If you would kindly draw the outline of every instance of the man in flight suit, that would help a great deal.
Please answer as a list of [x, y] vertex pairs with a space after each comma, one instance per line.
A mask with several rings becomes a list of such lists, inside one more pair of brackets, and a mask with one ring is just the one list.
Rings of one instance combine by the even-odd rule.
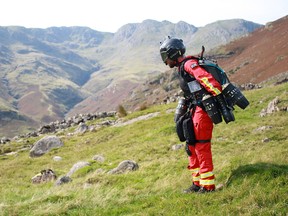
[[[222, 88], [220, 83], [213, 78], [213, 76], [200, 66], [199, 67], [198, 58], [191, 56], [185, 56], [186, 47], [181, 39], [169, 37], [161, 43], [160, 50], [160, 54], [163, 62], [171, 68], [177, 67], [180, 80], [180, 86], [184, 94], [187, 107], [190, 107], [191, 116], [193, 124], [192, 129], [194, 132], [196, 139], [196, 143], [186, 143], [186, 150], [188, 154], [189, 163], [187, 168], [192, 172], [192, 185], [183, 192], [186, 193], [196, 192], [201, 193], [210, 192], [215, 190], [215, 179], [213, 171], [213, 165], [211, 147], [211, 142], [213, 126], [213, 122], [205, 110], [201, 102], [203, 97], [203, 92], [207, 93], [213, 96], [221, 95]], [[188, 85], [192, 86], [192, 92]]]

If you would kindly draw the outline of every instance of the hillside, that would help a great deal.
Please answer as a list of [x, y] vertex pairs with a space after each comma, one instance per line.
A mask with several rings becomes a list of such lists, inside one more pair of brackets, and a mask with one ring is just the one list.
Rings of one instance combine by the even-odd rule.
[[[288, 140], [287, 131], [288, 83], [278, 85], [271, 85], [263, 88], [245, 92], [245, 96], [249, 99], [250, 104], [244, 111], [236, 108], [235, 113], [236, 121], [228, 124], [221, 123], [215, 126], [212, 142], [213, 157], [217, 184], [225, 183], [224, 189], [210, 194], [182, 194], [181, 190], [191, 184], [190, 172], [186, 169], [187, 159], [183, 146], [178, 150], [172, 150], [172, 146], [180, 144], [176, 135], [173, 119], [175, 103], [168, 105], [154, 106], [140, 112], [135, 112], [120, 120], [129, 123], [121, 126], [107, 126], [81, 134], [75, 134], [77, 126], [59, 132], [56, 136], [60, 138], [64, 145], [53, 149], [39, 157], [29, 157], [30, 148], [43, 137], [25, 138], [1, 145], [0, 167], [1, 171], [0, 215], [137, 215], [190, 215], [196, 213], [203, 215], [287, 215], [287, 188], [288, 169], [287, 148]], [[70, 172], [71, 168], [78, 162], [89, 164], [71, 175], [72, 181], [56, 187], [55, 182], [32, 184], [31, 178], [44, 169], [52, 169], [59, 178]], [[107, 174], [121, 162], [126, 160], [132, 160], [138, 164], [138, 169], [120, 174]], [[281, 102], [277, 104], [280, 110], [264, 117], [259, 117], [261, 110], [267, 108], [268, 104], [277, 96]], [[157, 113], [154, 117], [139, 121], [128, 121], [138, 117]], [[96, 125], [98, 120], [86, 123], [91, 126]], [[96, 160], [95, 155], [102, 156], [102, 160]]]
[[[227, 20], [215, 22], [204, 27], [198, 28], [183, 21], [175, 24], [168, 21], [159, 22], [152, 20], [146, 20], [141, 23], [133, 23], [125, 25], [114, 34], [99, 32], [86, 27], [55, 27], [44, 29], [30, 29], [16, 26], [0, 27], [0, 107], [1, 113], [12, 112], [4, 118], [0, 119], [0, 136], [13, 136], [20, 132], [26, 132], [40, 125], [79, 113], [114, 110], [133, 89], [149, 77], [159, 74], [163, 71], [164, 67], [159, 60], [159, 42], [167, 35], [178, 35], [192, 42], [194, 46], [201, 46], [204, 38], [210, 48], [223, 44], [247, 34], [262, 25], [242, 20]], [[14, 115], [19, 120], [16, 125]], [[22, 126], [27, 129], [22, 130]]]
[[219, 64], [223, 65], [226, 71], [230, 74], [231, 80], [236, 81], [240, 84], [249, 82], [256, 83], [260, 83], [270, 79], [272, 77], [288, 72], [288, 48], [287, 44], [288, 40], [288, 16], [270, 23], [267, 23], [265, 27], [258, 29], [251, 34], [238, 40], [232, 42], [217, 50], [219, 55], [225, 56], [229, 53], [228, 57], [219, 60]]

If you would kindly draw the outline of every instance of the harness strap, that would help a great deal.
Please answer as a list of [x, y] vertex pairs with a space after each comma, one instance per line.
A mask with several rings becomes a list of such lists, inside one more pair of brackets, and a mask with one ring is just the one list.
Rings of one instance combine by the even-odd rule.
[[204, 143], [211, 142], [211, 139], [207, 139], [209, 140], [195, 140], [195, 143], [191, 144], [187, 143], [187, 145], [191, 145], [192, 146], [196, 144], [197, 143]]
[[211, 139], [207, 139], [209, 140], [195, 140], [197, 144], [198, 143], [206, 143], [211, 141]]

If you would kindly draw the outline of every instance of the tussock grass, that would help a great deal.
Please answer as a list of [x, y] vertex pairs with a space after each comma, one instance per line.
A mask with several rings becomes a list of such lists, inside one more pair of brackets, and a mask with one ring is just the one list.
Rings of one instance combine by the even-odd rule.
[[[246, 96], [252, 104], [244, 111], [236, 108], [235, 113], [236, 121], [228, 124], [222, 123], [215, 126], [212, 145], [216, 178], [216, 182], [226, 184], [223, 190], [209, 194], [181, 194], [182, 189], [188, 187], [191, 183], [191, 173], [186, 169], [187, 163], [187, 157], [183, 148], [177, 151], [172, 151], [171, 146], [179, 142], [174, 130], [173, 112], [166, 112], [172, 108], [175, 108], [176, 104], [156, 106], [127, 115], [122, 121], [127, 121], [136, 117], [150, 113], [159, 112], [159, 116], [120, 127], [106, 127], [94, 132], [88, 132], [83, 135], [66, 136], [65, 132], [61, 134], [61, 138], [64, 143], [64, 147], [53, 150], [39, 158], [29, 158], [29, 150], [23, 150], [14, 155], [0, 156], [0, 215], [148, 215], [245, 215], [288, 215], [287, 183], [288, 175], [287, 143], [288, 119], [287, 112], [279, 112], [262, 118], [258, 116], [262, 109], [267, 107], [268, 103], [278, 95], [282, 101], [282, 106], [288, 98], [286, 91], [288, 84], [283, 85], [266, 87], [262, 89], [245, 92]], [[91, 167], [81, 169], [72, 175], [73, 182], [60, 186], [56, 186], [52, 183], [34, 185], [29, 180], [42, 169], [50, 168], [54, 170], [58, 176], [65, 175], [77, 161], [91, 161]], [[139, 170], [124, 174], [108, 175], [106, 172], [117, 166], [122, 161], [128, 159], [136, 161], [139, 165]], [[5, 152], [5, 148], [15, 151], [35, 142], [38, 138], [31, 138], [20, 142], [1, 145], [1, 152]], [[92, 157], [97, 154], [101, 154], [106, 158], [103, 163], [92, 161]], [[269, 130], [257, 131], [256, 129], [263, 126], [272, 126]], [[62, 156], [62, 160], [57, 162], [52, 160], [55, 155]], [[262, 142], [268, 138], [270, 142]], [[104, 172], [96, 172], [101, 168]]]

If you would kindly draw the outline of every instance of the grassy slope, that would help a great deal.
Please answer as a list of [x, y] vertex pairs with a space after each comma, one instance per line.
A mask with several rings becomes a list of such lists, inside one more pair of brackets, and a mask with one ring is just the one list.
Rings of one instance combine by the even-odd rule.
[[[223, 123], [215, 126], [213, 142], [214, 164], [217, 183], [227, 183], [226, 187], [221, 191], [209, 194], [182, 194], [181, 190], [190, 185], [190, 173], [186, 170], [187, 160], [184, 150], [172, 151], [171, 146], [179, 143], [174, 131], [173, 112], [167, 113], [170, 108], [175, 108], [176, 104], [154, 107], [144, 111], [128, 115], [127, 119], [152, 112], [160, 111], [161, 115], [148, 120], [121, 127], [108, 127], [95, 132], [89, 132], [84, 135], [68, 137], [63, 133], [62, 139], [65, 146], [59, 149], [55, 149], [40, 158], [29, 158], [28, 150], [21, 151], [15, 156], [0, 156], [0, 189], [0, 215], [172, 215], [222, 215], [287, 215], [287, 195], [288, 189], [287, 184], [288, 174], [287, 143], [288, 117], [287, 112], [279, 112], [263, 118], [258, 117], [260, 112], [278, 94], [287, 107], [288, 99], [287, 93], [288, 83], [282, 85], [251, 91], [245, 93], [251, 104], [245, 111], [235, 108], [236, 121], [227, 125]], [[60, 176], [68, 172], [74, 163], [79, 161], [88, 161], [92, 163], [91, 167], [82, 169], [72, 175], [73, 183], [57, 187], [50, 183], [35, 185], [30, 184], [30, 178], [42, 169], [51, 168]], [[101, 168], [107, 171], [115, 167], [122, 161], [129, 159], [136, 161], [140, 168], [134, 172], [119, 175], [97, 174], [96, 170]], [[18, 148], [24, 145], [31, 144], [39, 138], [34, 138], [27, 141], [2, 145], [1, 150]], [[106, 159], [104, 163], [91, 162], [92, 157], [97, 154], [102, 154]], [[273, 126], [270, 130], [259, 132], [253, 131], [262, 126]], [[55, 163], [52, 158], [56, 155], [61, 156], [63, 160]], [[261, 142], [265, 138], [269, 138], [271, 142]]]

